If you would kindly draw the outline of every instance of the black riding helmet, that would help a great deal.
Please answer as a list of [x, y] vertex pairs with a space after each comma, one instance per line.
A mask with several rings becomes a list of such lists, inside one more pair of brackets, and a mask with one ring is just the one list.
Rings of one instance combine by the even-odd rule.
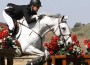
[[31, 0], [30, 3], [30, 5], [34, 5], [40, 7], [41, 7], [41, 3], [40, 0]]

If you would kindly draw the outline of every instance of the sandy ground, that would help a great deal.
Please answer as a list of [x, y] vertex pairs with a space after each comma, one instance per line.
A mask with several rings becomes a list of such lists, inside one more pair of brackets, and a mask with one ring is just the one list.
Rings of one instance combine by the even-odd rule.
[[[31, 61], [31, 58], [36, 58], [38, 56], [25, 56], [21, 57], [18, 57], [14, 58], [13, 62], [14, 60], [14, 64], [12, 65], [26, 65], [27, 61]], [[7, 60], [5, 60], [5, 65], [7, 65]], [[46, 65], [45, 63], [44, 65]]]
[[[26, 64], [28, 60], [24, 59], [14, 59], [14, 64], [12, 65], [26, 65]], [[42, 65], [48, 65], [46, 63]], [[5, 65], [7, 65], [6, 61], [7, 62], [6, 60]]]

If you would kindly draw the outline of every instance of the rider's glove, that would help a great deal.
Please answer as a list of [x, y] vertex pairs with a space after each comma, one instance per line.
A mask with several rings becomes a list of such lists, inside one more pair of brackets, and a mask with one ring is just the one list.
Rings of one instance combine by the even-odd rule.
[[39, 15], [38, 18], [40, 20], [45, 16], [43, 15]]

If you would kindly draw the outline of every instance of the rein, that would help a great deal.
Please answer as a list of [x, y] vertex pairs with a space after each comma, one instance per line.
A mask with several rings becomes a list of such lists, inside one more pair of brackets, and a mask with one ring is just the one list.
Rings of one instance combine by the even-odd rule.
[[[58, 37], [55, 33], [50, 27], [48, 24], [46, 24], [48, 28], [49, 28], [51, 32], [53, 32], [54, 35]], [[60, 41], [60, 38], [59, 39]]]
[[[33, 32], [34, 32], [40, 37], [41, 41], [41, 45], [42, 45], [42, 39], [41, 35], [36, 32], [28, 27], [29, 26], [24, 25], [23, 23], [17, 22], [18, 23], [21, 25], [25, 26], [26, 27], [31, 30], [32, 30], [30, 34], [29, 33], [29, 37], [32, 33]], [[17, 39], [18, 39], [20, 35], [19, 35]], [[24, 18], [23, 22], [25, 20]], [[40, 20], [39, 19], [39, 21], [40, 21]], [[43, 46], [41, 46], [41, 47], [42, 47]]]

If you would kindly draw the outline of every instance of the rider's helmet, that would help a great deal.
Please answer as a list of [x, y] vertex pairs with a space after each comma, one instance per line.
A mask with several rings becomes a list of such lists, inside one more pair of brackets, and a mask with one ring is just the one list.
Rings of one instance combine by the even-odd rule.
[[41, 1], [39, 0], [31, 0], [30, 3], [30, 5], [34, 5], [40, 7], [41, 7]]

